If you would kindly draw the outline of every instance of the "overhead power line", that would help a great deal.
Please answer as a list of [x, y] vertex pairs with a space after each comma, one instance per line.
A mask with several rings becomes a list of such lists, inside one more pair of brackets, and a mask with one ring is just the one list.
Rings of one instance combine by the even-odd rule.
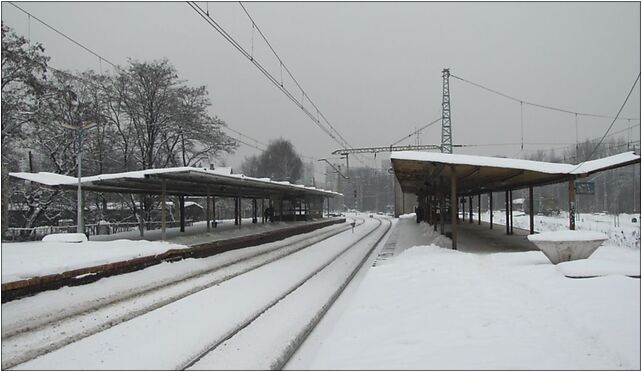
[[265, 151], [265, 149], [260, 147], [256, 145], [251, 144], [240, 139], [229, 135], [226, 135], [236, 141], [249, 147], [251, 147], [260, 151]]
[[[309, 103], [312, 105], [317, 112], [323, 118], [326, 123], [339, 137], [344, 143], [348, 147], [353, 147], [350, 144], [327, 119], [325, 116], [318, 108], [311, 98], [305, 91], [278, 54], [272, 46], [260, 28], [256, 23], [243, 4], [239, 1], [241, 7], [252, 23], [253, 27], [257, 30], [272, 52], [279, 62], [280, 65], [286, 72], [302, 93], [302, 97], [307, 98]], [[281, 80], [281, 86], [283, 83], [282, 78]]]
[[[550, 110], [571, 114], [582, 116], [591, 117], [611, 119], [617, 119], [616, 117], [604, 115], [589, 113], [577, 112], [547, 105], [540, 104], [531, 102], [511, 96], [507, 94], [498, 91], [455, 75], [451, 74], [450, 76], [454, 78], [487, 91], [519, 103]], [[623, 117], [619, 120], [641, 120], [638, 118], [627, 118]]]
[[609, 131], [610, 131], [618, 117], [628, 101], [635, 87], [639, 81], [640, 77], [640, 73], [639, 72], [631, 88], [613, 120], [598, 143], [596, 145], [586, 159], [589, 161], [597, 149], [602, 143], [607, 136]]
[[268, 145], [263, 142], [259, 141], [254, 138], [244, 134], [228, 126], [223, 127], [226, 129], [228, 129], [234, 133], [235, 133], [252, 141], [262, 146], [267, 147]]
[[110, 65], [115, 68], [118, 67], [110, 61], [84, 45], [57, 29], [25, 10], [20, 7], [12, 2], [8, 2], [13, 6], [29, 16], [29, 17], [33, 18], [45, 26], [58, 34], [62, 36], [71, 42], [82, 48], [86, 51], [97, 57], [99, 60], [104, 61]]
[[[288, 89], [283, 86], [277, 78], [273, 75], [246, 50], [238, 42], [195, 2], [188, 2], [188, 5], [225, 39], [227, 41], [253, 64], [271, 82], [287, 97], [307, 115], [319, 128], [341, 146], [346, 147], [345, 143], [332, 133], [329, 129], [325, 127], [317, 117], [304, 106], [303, 100], [298, 100]], [[305, 98], [306, 94], [302, 94], [302, 98]]]
[[276, 86], [311, 119], [327, 134], [337, 142], [343, 146], [345, 146], [329, 132], [327, 128], [320, 124], [319, 120], [312, 115], [289, 91], [279, 84], [273, 75], [272, 75], [257, 61], [233, 38], [215, 21], [209, 16], [209, 13], [205, 12], [196, 4], [192, 2], [187, 3], [211, 26], [251, 62]]
[[442, 120], [442, 119], [441, 115], [440, 117], [423, 126], [409, 134], [403, 137], [397, 141], [389, 145], [392, 146], [396, 145], [399, 143], [408, 138], [409, 138], [425, 129], [433, 125]]
[[[12, 2], [8, 2], [14, 7], [53, 31], [93, 55], [97, 57], [99, 61], [103, 61], [115, 68], [119, 67], [109, 60], [85, 45], [77, 41], [70, 36], [66, 34]], [[92, 81], [58, 68], [48, 65], [47, 68], [54, 71], [69, 77], [86, 83], [91, 85], [96, 86], [96, 83]], [[267, 144], [266, 144], [240, 132], [226, 125], [225, 129], [228, 129], [240, 136], [248, 139], [262, 146], [267, 147]], [[265, 151], [265, 148], [251, 144], [236, 137], [228, 136], [238, 142], [261, 151]], [[315, 158], [303, 155], [301, 156], [311, 159]]]

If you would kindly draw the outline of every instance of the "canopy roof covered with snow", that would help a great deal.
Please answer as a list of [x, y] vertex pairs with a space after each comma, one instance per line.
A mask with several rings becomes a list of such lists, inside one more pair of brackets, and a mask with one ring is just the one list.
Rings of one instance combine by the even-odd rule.
[[[455, 173], [458, 191], [459, 195], [472, 195], [484, 192], [498, 191], [565, 182], [572, 178], [585, 177], [594, 173], [640, 162], [640, 157], [632, 152], [627, 152], [605, 158], [584, 162], [576, 165], [561, 163], [554, 163], [516, 159], [457, 154], [411, 151], [392, 152], [391, 159], [395, 174], [404, 192], [417, 194], [429, 187], [446, 192], [450, 187], [451, 174]], [[440, 187], [440, 176], [443, 181]]]
[[[180, 195], [203, 196], [209, 195], [220, 196], [264, 197], [275, 194], [291, 197], [302, 198], [306, 196], [327, 197], [342, 195], [335, 192], [302, 185], [292, 184], [286, 181], [273, 181], [268, 178], [258, 178], [250, 177], [240, 174], [232, 174], [229, 168], [218, 168], [211, 170], [206, 168], [184, 167], [171, 168], [151, 169], [138, 171], [82, 177], [81, 182], [83, 190], [102, 192], [135, 193], [148, 194], [160, 194], [162, 189], [162, 183], [165, 182], [167, 195]], [[64, 189], [76, 189], [78, 184], [78, 178], [47, 172], [37, 173], [10, 173], [10, 176]]]

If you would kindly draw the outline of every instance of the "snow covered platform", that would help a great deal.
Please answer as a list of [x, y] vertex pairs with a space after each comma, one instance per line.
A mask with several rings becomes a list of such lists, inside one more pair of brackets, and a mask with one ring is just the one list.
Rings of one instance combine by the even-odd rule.
[[[485, 235], [476, 225], [460, 224], [461, 237], [471, 237], [457, 250], [451, 250], [448, 240], [436, 233], [425, 223], [416, 224], [413, 216], [403, 216], [397, 223], [398, 231], [394, 255], [370, 268], [358, 286], [351, 288], [352, 297], [341, 298], [286, 367], [295, 370], [640, 370], [640, 280], [628, 277], [632, 270], [639, 272], [640, 250], [613, 246], [602, 246], [588, 259], [552, 265], [542, 252], [533, 247], [515, 245], [511, 251], [504, 251], [504, 246], [494, 245], [493, 233], [474, 245], [473, 234]], [[500, 242], [527, 241], [521, 231], [512, 236], [503, 235], [503, 225], [493, 230]], [[566, 275], [574, 273], [584, 277], [599, 270], [602, 276], [586, 279], [571, 279]], [[489, 225], [482, 225], [481, 230], [487, 230]]]
[[[465, 252], [478, 253], [516, 252], [537, 251], [537, 247], [527, 239], [528, 231], [514, 228], [514, 235], [505, 235], [504, 227], [496, 224], [493, 230], [489, 229], [489, 224], [484, 222], [480, 226], [476, 222], [471, 225], [466, 221], [458, 224], [459, 236], [459, 243], [458, 250]], [[424, 222], [416, 224], [414, 214], [401, 216], [386, 246], [388, 246], [387, 256], [396, 255], [413, 246], [433, 244], [448, 248], [452, 247], [450, 239], [433, 231], [433, 227]], [[445, 224], [445, 231], [450, 232], [450, 225]]]
[[195, 225], [182, 234], [177, 229], [168, 229], [169, 241], [152, 241], [160, 239], [160, 230], [146, 231], [142, 241], [137, 231], [105, 236], [92, 236], [91, 241], [78, 243], [60, 242], [27, 242], [2, 244], [2, 301], [6, 302], [14, 298], [67, 285], [75, 285], [95, 281], [99, 278], [137, 270], [166, 261], [179, 260], [188, 257], [204, 257], [230, 250], [247, 247], [283, 239], [290, 236], [307, 232], [333, 224], [345, 222], [345, 219], [323, 219], [323, 220], [299, 222], [281, 222], [269, 224], [253, 224], [244, 220], [239, 228], [231, 222], [207, 233], [205, 223]]

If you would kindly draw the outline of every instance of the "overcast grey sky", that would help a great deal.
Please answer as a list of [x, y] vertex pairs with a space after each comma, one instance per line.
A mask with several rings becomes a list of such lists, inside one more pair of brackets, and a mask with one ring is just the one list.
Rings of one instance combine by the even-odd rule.
[[[290, 70], [331, 123], [355, 147], [387, 145], [441, 115], [442, 69], [448, 67], [451, 73], [524, 100], [563, 108], [573, 111], [615, 115], [640, 70], [640, 2], [494, 3], [373, 3], [249, 2], [245, 6]], [[15, 2], [17, 4], [116, 64], [126, 64], [127, 58], [150, 60], [167, 57], [190, 84], [207, 86], [213, 103], [212, 111], [235, 129], [264, 142], [280, 136], [290, 139], [301, 153], [314, 158], [327, 157], [340, 146], [327, 136], [253, 66], [184, 2], [105, 3], [93, 2]], [[520, 143], [520, 104], [451, 78], [453, 142], [464, 144]], [[73, 70], [100, 69], [98, 59], [36, 22], [6, 2], [2, 3], [2, 21], [19, 33], [43, 43], [54, 67]], [[575, 116], [524, 106], [524, 143], [575, 143]], [[201, 7], [209, 6], [210, 15], [248, 50], [252, 40], [251, 24], [238, 2], [200, 3]], [[611, 123], [609, 119], [579, 117], [579, 139], [600, 137]], [[520, 145], [455, 149], [456, 153], [520, 156]], [[254, 57], [279, 77], [278, 63], [255, 33]], [[640, 118], [640, 87], [639, 83], [621, 116]], [[440, 123], [424, 131], [420, 139], [423, 144], [440, 142]], [[259, 151], [244, 146], [226, 162], [237, 168], [245, 156]], [[372, 155], [363, 156], [377, 167], [385, 156], [379, 154], [375, 162]], [[629, 123], [619, 120], [611, 131], [626, 128]], [[549, 148], [556, 145], [527, 145], [524, 149]], [[635, 126], [632, 139], [640, 140], [640, 126]], [[403, 144], [416, 143], [416, 137]]]

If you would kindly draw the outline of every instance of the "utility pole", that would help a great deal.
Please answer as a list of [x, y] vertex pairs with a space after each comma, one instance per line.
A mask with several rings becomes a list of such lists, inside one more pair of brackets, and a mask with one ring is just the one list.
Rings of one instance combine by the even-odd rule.
[[76, 125], [73, 125], [65, 123], [62, 124], [63, 127], [69, 129], [77, 131], [78, 142], [77, 165], [77, 176], [78, 180], [77, 191], [77, 233], [83, 234], [85, 233], [84, 228], [83, 203], [82, 189], [81, 186], [82, 154], [82, 147], [83, 131], [96, 127], [97, 123], [91, 123], [84, 125], [80, 122]]
[[442, 72], [443, 83], [442, 98], [442, 126], [441, 149], [441, 153], [452, 153], [452, 142], [451, 119], [450, 101], [449, 82], [449, 78], [450, 74], [449, 69], [443, 69]]

